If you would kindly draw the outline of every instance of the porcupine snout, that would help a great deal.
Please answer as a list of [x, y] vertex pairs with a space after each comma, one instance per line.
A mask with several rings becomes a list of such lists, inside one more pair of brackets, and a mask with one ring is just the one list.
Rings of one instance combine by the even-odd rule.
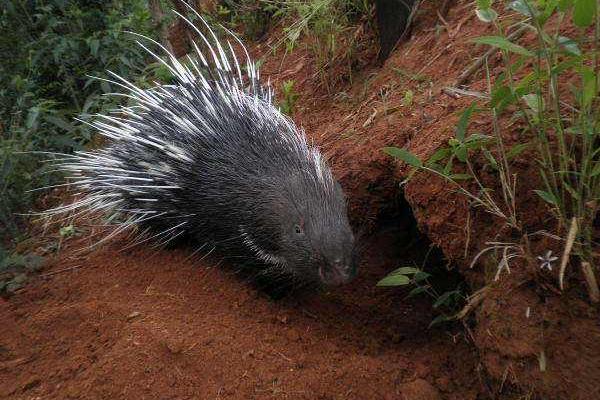
[[319, 268], [318, 271], [321, 282], [330, 286], [337, 286], [345, 284], [351, 281], [355, 277], [357, 272], [356, 261], [352, 256], [348, 257], [338, 257], [331, 262], [322, 264]]

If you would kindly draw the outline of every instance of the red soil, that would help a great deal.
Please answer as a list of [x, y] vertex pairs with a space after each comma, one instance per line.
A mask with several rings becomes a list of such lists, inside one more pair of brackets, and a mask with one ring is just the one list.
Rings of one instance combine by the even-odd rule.
[[152, 252], [142, 249], [119, 253], [117, 242], [80, 260], [72, 259], [69, 247], [52, 265], [50, 272], [78, 265], [82, 267], [39, 280], [8, 300], [0, 300], [0, 397], [8, 399], [117, 399], [145, 399], [166, 398], [189, 399], [257, 399], [278, 398], [301, 399], [395, 399], [405, 392], [407, 399], [436, 398], [475, 399], [482, 389], [478, 379], [477, 356], [459, 330], [427, 329], [433, 315], [429, 302], [424, 299], [405, 300], [405, 292], [374, 287], [375, 283], [402, 257], [397, 232], [380, 234], [370, 239], [360, 278], [353, 285], [323, 293], [308, 293], [278, 301], [271, 300], [227, 269], [211, 267], [188, 259], [189, 251], [175, 250]]

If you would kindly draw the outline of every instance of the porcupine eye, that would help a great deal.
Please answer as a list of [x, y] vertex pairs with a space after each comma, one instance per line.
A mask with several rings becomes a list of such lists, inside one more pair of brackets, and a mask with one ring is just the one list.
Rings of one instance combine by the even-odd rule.
[[294, 225], [294, 230], [297, 235], [302, 235], [303, 233], [302, 227], [298, 224]]

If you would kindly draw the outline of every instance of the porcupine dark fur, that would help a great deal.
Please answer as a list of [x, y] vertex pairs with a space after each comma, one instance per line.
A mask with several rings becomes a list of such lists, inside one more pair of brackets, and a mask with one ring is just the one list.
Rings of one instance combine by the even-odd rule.
[[99, 212], [121, 216], [122, 221], [108, 238], [134, 226], [142, 226], [147, 232], [145, 239], [164, 244], [180, 236], [191, 237], [208, 251], [213, 248], [226, 257], [260, 262], [262, 273], [273, 276], [285, 276], [303, 282], [323, 284], [339, 284], [347, 282], [355, 275], [354, 238], [348, 221], [344, 194], [317, 148], [309, 144], [303, 132], [274, 106], [271, 87], [261, 87], [258, 71], [240, 42], [231, 32], [226, 31], [243, 49], [245, 57], [245, 74], [229, 40], [224, 47], [210, 28], [198, 14], [208, 31], [206, 36], [182, 15], [177, 14], [187, 21], [199, 36], [206, 55], [195, 45], [195, 54], [182, 63], [164, 49], [165, 60], [139, 43], [170, 70], [174, 77], [174, 83], [142, 90], [114, 73], [112, 82], [125, 90], [133, 105], [119, 107], [114, 114], [96, 116], [91, 125], [111, 140], [111, 144], [103, 149], [79, 152], [56, 161], [58, 168], [67, 172], [70, 183], [84, 195], [73, 204], [50, 210], [49, 214], [67, 212]]

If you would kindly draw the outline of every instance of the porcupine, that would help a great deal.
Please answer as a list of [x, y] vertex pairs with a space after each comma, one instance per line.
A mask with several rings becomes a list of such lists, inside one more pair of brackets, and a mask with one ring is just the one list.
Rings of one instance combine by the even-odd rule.
[[116, 74], [109, 72], [114, 79], [108, 80], [129, 92], [123, 94], [133, 103], [107, 115], [96, 115], [90, 125], [111, 142], [106, 148], [75, 152], [56, 161], [58, 168], [68, 173], [70, 182], [83, 196], [72, 204], [53, 209], [48, 213], [77, 212], [102, 212], [110, 216], [119, 214], [124, 219], [110, 236], [139, 225], [146, 227], [147, 238], [163, 244], [180, 236], [190, 237], [223, 255], [258, 262], [262, 274], [288, 277], [299, 282], [332, 285], [347, 283], [356, 273], [354, 237], [348, 221], [345, 196], [318, 149], [308, 143], [305, 134], [274, 105], [273, 92], [269, 84], [261, 86], [258, 70], [240, 40], [231, 32], [224, 28], [242, 50], [246, 59], [244, 73], [229, 39], [224, 47], [206, 21], [190, 7], [207, 29], [206, 35], [184, 16], [176, 12], [198, 35], [208, 57], [193, 43], [195, 53], [183, 64], [153, 39], [138, 35], [160, 47], [165, 54], [166, 60], [138, 41], [140, 45], [168, 69], [175, 79], [169, 84], [157, 84], [149, 89], [142, 89]]

